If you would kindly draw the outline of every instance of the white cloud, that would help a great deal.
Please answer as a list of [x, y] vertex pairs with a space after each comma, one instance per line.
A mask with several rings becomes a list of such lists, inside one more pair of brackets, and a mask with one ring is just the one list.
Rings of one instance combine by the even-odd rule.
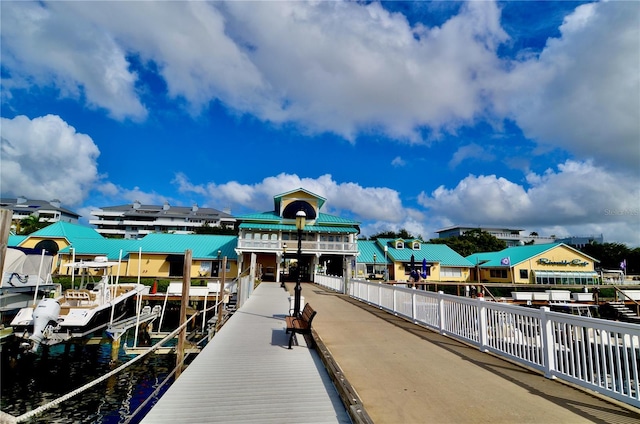
[[460, 147], [457, 149], [449, 163], [449, 165], [452, 169], [456, 167], [465, 160], [473, 158], [478, 159], [484, 161], [493, 161], [495, 158], [495, 156], [487, 151], [486, 148], [475, 143], [471, 143]]
[[[593, 232], [602, 233], [608, 238], [633, 245], [640, 245], [640, 214], [634, 212], [640, 211], [640, 179], [625, 172], [614, 173], [588, 162], [568, 161], [558, 167], [557, 171], [549, 170], [541, 175], [530, 173], [527, 177], [528, 188], [494, 175], [482, 176], [468, 176], [452, 189], [441, 186], [430, 194], [421, 193], [419, 203], [428, 208], [433, 215], [443, 217], [443, 222], [464, 225], [506, 225], [531, 229], [545, 227], [566, 228], [565, 235], [580, 235]], [[610, 211], [628, 211], [616, 214]]]
[[345, 213], [353, 215], [355, 220], [382, 220], [392, 222], [400, 222], [416, 212], [405, 209], [397, 191], [382, 187], [363, 187], [355, 183], [339, 183], [333, 180], [331, 175], [323, 175], [317, 178], [301, 178], [296, 175], [282, 173], [276, 176], [266, 178], [261, 182], [254, 184], [242, 184], [235, 181], [220, 184], [210, 183], [205, 186], [194, 185], [188, 182], [184, 176], [179, 179], [181, 188], [184, 192], [200, 193], [204, 190], [208, 193], [209, 203], [228, 205], [235, 209], [236, 207], [251, 208], [253, 212], [273, 210], [273, 196], [279, 194], [291, 191], [301, 187], [323, 197], [327, 200], [322, 212], [339, 215]]
[[25, 196], [30, 199], [47, 200], [58, 198], [64, 205], [71, 206], [81, 203], [98, 179], [97, 158], [100, 153], [90, 136], [79, 133], [59, 117], [54, 115], [47, 116], [30, 119], [25, 116], [18, 116], [12, 119], [0, 118], [2, 133], [1, 149], [2, 163], [0, 170], [1, 190], [4, 196]]
[[139, 55], [143, 62], [154, 61], [166, 83], [169, 96], [186, 100], [188, 107], [196, 112], [216, 99], [238, 113], [249, 113], [273, 123], [294, 123], [312, 132], [334, 132], [350, 139], [361, 131], [379, 130], [393, 137], [419, 139], [417, 128], [427, 126], [438, 130], [474, 120], [485, 108], [486, 90], [499, 65], [495, 52], [498, 43], [507, 38], [499, 24], [499, 11], [494, 2], [472, 2], [462, 7], [461, 13], [437, 28], [411, 27], [403, 15], [389, 13], [376, 3], [328, 2], [70, 2], [31, 3], [3, 3], [3, 64], [13, 75], [6, 85], [12, 88], [21, 77], [41, 85], [53, 84], [67, 94], [78, 96], [81, 91], [90, 103], [107, 109], [116, 117], [143, 117], [145, 112], [135, 88], [137, 76], [128, 70], [127, 54]]
[[391, 165], [395, 167], [404, 167], [406, 164], [406, 162], [402, 157], [398, 156], [392, 160]]
[[129, 71], [124, 49], [120, 46], [109, 32], [81, 19], [72, 13], [60, 13], [65, 3], [53, 2], [46, 5], [38, 2], [10, 2], [2, 5], [2, 61], [11, 76], [2, 80], [10, 88], [29, 88], [34, 85], [45, 87], [52, 86], [60, 90], [61, 94], [78, 99], [84, 96], [89, 106], [104, 108], [116, 119], [130, 118], [141, 119], [147, 115], [135, 91], [136, 76]]
[[623, 166], [638, 173], [640, 161], [640, 25], [640, 8], [636, 2], [611, 1], [581, 5], [565, 21], [560, 28], [561, 38], [550, 39], [539, 57], [517, 64], [507, 80], [502, 81], [506, 102], [517, 122], [527, 136], [543, 143], [564, 148], [580, 158], [595, 159], [612, 167]]

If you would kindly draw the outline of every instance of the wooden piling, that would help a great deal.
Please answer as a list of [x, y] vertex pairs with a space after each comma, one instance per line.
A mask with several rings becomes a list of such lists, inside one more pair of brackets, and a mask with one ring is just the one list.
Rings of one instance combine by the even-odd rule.
[[[183, 271], [183, 281], [179, 325], [182, 326], [186, 321], [186, 314], [188, 305], [190, 282], [190, 276], [192, 261], [192, 251], [188, 249], [185, 253]], [[176, 362], [176, 379], [180, 376], [182, 369], [182, 363], [184, 359], [184, 350], [186, 339], [186, 334], [187, 330], [185, 325], [181, 330], [178, 335]]]

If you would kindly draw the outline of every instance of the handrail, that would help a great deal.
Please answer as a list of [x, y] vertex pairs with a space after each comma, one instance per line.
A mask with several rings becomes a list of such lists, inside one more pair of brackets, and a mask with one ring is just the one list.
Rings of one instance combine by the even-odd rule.
[[[539, 371], [547, 378], [558, 378], [633, 406], [640, 407], [640, 363], [637, 358], [640, 350], [640, 337], [636, 324], [575, 315], [552, 311], [549, 307], [529, 308], [503, 302], [494, 302], [484, 298], [470, 298], [370, 282], [359, 279], [351, 279], [348, 285], [349, 296], [447, 336], [477, 347], [481, 351], [491, 353]], [[315, 281], [321, 286], [324, 281]]]
[[640, 316], [640, 303], [626, 294], [623, 290], [616, 286], [614, 286], [612, 287], [616, 290], [614, 291], [621, 293], [624, 297], [628, 299], [635, 304], [636, 308], [636, 315]]

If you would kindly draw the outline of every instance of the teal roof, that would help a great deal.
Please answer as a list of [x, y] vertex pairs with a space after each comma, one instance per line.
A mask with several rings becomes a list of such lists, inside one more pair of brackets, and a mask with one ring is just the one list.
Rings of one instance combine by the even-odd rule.
[[[385, 258], [384, 251], [380, 249], [380, 248], [375, 241], [363, 240], [358, 240], [358, 247], [359, 253], [357, 257], [357, 262], [362, 263], [374, 263], [373, 257], [374, 253], [376, 255], [376, 259], [375, 263], [379, 263], [381, 264], [385, 263]], [[392, 263], [387, 256], [387, 263]]]
[[[282, 224], [260, 223], [247, 222], [240, 224], [239, 228], [244, 229], [260, 230], [283, 231], [297, 231], [296, 225], [290, 224]], [[305, 232], [328, 233], [357, 233], [357, 229], [353, 227], [342, 227], [318, 225], [307, 225], [304, 229]]]
[[[236, 216], [236, 221], [242, 221], [239, 228], [247, 228], [246, 224], [257, 225], [253, 223], [253, 221], [261, 221], [260, 223], [266, 224], [267, 222], [271, 222], [280, 224], [283, 220], [279, 215], [272, 211], [268, 212], [256, 213], [238, 216]], [[315, 225], [338, 225], [355, 226], [359, 225], [359, 222], [349, 219], [323, 213], [319, 213], [315, 221]], [[286, 227], [292, 226], [295, 230], [295, 225], [291, 224]], [[257, 227], [249, 227], [253, 229]]]
[[370, 241], [358, 240], [358, 246], [360, 253], [358, 257], [358, 262], [362, 262], [373, 263], [373, 253], [376, 253], [376, 262], [384, 263], [385, 254], [383, 246], [387, 245], [387, 262], [404, 262], [409, 263], [413, 254], [416, 265], [420, 263], [425, 259], [430, 263], [439, 263], [443, 266], [471, 267], [475, 265], [449, 247], [442, 244], [431, 244], [422, 242], [418, 250], [412, 249], [409, 243], [418, 239], [406, 240], [404, 249], [395, 249], [395, 239], [379, 239], [375, 241]]
[[102, 239], [102, 235], [93, 228], [81, 225], [58, 221], [29, 235], [29, 237], [63, 237], [72, 242], [77, 238]]
[[282, 218], [273, 211], [268, 211], [270, 212], [255, 213], [237, 216], [235, 218], [239, 221], [269, 221], [280, 222]]
[[497, 252], [484, 252], [473, 254], [466, 258], [475, 265], [477, 263], [481, 267], [509, 267], [501, 264], [501, 260], [505, 258], [509, 258], [510, 264], [509, 266], [513, 266], [528, 260], [532, 257], [534, 257], [557, 247], [562, 246], [572, 250], [597, 262], [597, 260], [563, 243], [549, 243], [545, 244], [538, 244], [510, 247]]
[[8, 239], [8, 243], [7, 241], [9, 247], [15, 247], [19, 246], [22, 242], [28, 238], [28, 236], [22, 235], [9, 235]]
[[71, 240], [71, 245], [61, 249], [59, 253], [66, 254], [71, 254], [73, 248], [78, 255], [107, 256], [110, 261], [117, 261], [119, 258], [126, 259], [131, 251], [137, 251], [139, 244], [139, 240], [125, 239], [118, 239], [102, 238], [98, 239], [86, 238], [75, 238]]
[[139, 245], [144, 253], [173, 254], [183, 254], [187, 249], [192, 250], [192, 259], [218, 259], [218, 250], [221, 250], [221, 256], [225, 256], [229, 259], [236, 260], [237, 256], [235, 249], [237, 246], [237, 236], [221, 235], [202, 235], [180, 234], [152, 233], [138, 240]]

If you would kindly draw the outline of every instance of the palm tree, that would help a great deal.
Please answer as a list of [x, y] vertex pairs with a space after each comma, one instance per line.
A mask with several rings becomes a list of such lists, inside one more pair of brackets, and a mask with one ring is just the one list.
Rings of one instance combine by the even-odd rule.
[[16, 233], [21, 235], [25, 235], [30, 234], [40, 229], [47, 225], [47, 223], [41, 223], [39, 220], [39, 215], [33, 214], [29, 216], [20, 220]]

